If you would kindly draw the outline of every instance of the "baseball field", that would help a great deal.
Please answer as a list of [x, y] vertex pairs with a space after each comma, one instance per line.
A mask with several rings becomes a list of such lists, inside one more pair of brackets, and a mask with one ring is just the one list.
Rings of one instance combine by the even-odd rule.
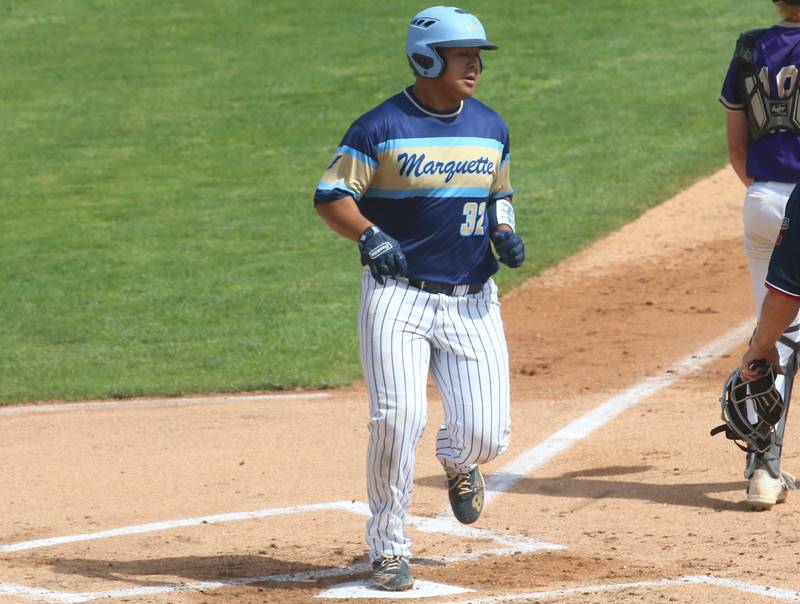
[[[332, 233], [312, 211], [313, 190], [349, 122], [411, 81], [402, 51], [405, 25], [421, 4], [391, 3], [66, 1], [35, 0], [0, 5], [3, 44], [0, 172], [0, 602], [205, 603], [377, 601], [361, 587], [368, 570], [364, 539], [367, 394], [360, 377], [356, 335], [360, 268], [355, 247]], [[512, 372], [512, 442], [507, 453], [486, 466], [487, 508], [477, 524], [467, 527], [453, 521], [434, 447], [443, 409], [431, 387], [428, 428], [419, 449], [410, 521], [417, 588], [384, 597], [446, 603], [553, 602], [759, 603], [800, 601], [797, 496], [763, 514], [745, 511], [742, 455], [732, 444], [707, 432], [718, 423], [721, 384], [743, 352], [755, 320], [741, 236], [741, 185], [726, 162], [724, 114], [716, 100], [737, 33], [776, 21], [770, 1], [545, 0], [534, 2], [469, 2], [501, 49], [489, 57], [477, 96], [503, 114], [510, 128], [517, 222], [529, 248], [523, 269], [498, 273]], [[791, 416], [783, 466], [798, 470], [797, 415]]]

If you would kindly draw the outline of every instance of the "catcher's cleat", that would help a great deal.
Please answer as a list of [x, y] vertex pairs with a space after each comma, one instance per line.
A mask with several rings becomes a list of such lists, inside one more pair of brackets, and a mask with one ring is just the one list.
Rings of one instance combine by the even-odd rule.
[[376, 587], [388, 591], [405, 591], [411, 589], [414, 584], [414, 580], [410, 572], [409, 565], [406, 558], [399, 556], [385, 556], [372, 562], [372, 571], [371, 582]]
[[750, 509], [757, 511], [763, 511], [770, 510], [775, 504], [779, 504], [785, 502], [790, 485], [787, 482], [787, 477], [790, 481], [794, 478], [789, 475], [785, 477], [775, 478], [765, 469], [756, 469], [750, 478], [748, 483], [746, 503]]
[[447, 475], [448, 496], [455, 517], [463, 524], [470, 524], [475, 522], [479, 517], [483, 509], [485, 484], [480, 469], [476, 466], [468, 473], [459, 473], [448, 470]]

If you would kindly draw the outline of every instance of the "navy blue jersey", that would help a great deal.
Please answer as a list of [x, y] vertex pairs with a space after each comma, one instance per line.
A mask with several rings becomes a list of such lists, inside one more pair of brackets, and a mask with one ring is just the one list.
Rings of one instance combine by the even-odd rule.
[[[754, 47], [754, 62], [764, 90], [774, 97], [788, 92], [797, 81], [800, 62], [800, 23], [783, 22], [765, 31]], [[756, 181], [773, 181], [793, 183], [800, 181], [800, 134], [788, 132], [774, 132], [755, 141], [751, 139], [748, 145], [747, 174]], [[727, 73], [719, 100], [725, 108], [731, 111], [744, 111], [745, 107], [738, 81], [738, 71], [736, 63], [732, 61]]]
[[509, 137], [506, 125], [497, 113], [475, 99], [465, 99], [459, 110], [448, 113], [437, 112], [421, 105], [410, 88], [394, 96], [356, 120], [345, 135], [316, 190], [314, 203], [330, 201], [349, 195], [356, 200], [362, 214], [399, 242], [408, 262], [409, 278], [456, 284], [486, 281], [499, 266], [490, 249], [488, 221], [485, 216], [487, 204], [512, 195], [509, 176]]
[[800, 185], [793, 190], [787, 203], [783, 220], [777, 240], [771, 256], [766, 282], [768, 288], [789, 296], [800, 299]]

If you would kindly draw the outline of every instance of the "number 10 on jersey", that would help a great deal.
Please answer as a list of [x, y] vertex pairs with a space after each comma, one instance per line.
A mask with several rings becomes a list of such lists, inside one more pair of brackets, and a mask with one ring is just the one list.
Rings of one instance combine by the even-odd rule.
[[461, 236], [484, 235], [484, 215], [486, 206], [486, 202], [476, 203], [478, 202], [465, 202], [462, 214], [465, 216], [465, 222], [460, 225], [460, 232]]

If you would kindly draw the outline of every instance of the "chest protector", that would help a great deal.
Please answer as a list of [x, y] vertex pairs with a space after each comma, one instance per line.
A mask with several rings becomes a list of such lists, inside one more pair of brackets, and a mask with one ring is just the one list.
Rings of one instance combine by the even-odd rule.
[[744, 100], [750, 138], [757, 140], [768, 134], [779, 130], [800, 133], [800, 107], [798, 87], [799, 78], [795, 77], [787, 96], [771, 96], [764, 89], [759, 79], [757, 69], [753, 59], [753, 52], [757, 41], [767, 29], [754, 29], [742, 33], [737, 40], [734, 58], [738, 66], [739, 86]]

